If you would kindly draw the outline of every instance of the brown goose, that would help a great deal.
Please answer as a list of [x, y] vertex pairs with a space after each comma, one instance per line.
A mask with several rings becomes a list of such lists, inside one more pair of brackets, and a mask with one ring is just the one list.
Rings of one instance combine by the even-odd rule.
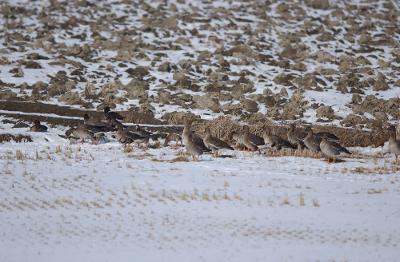
[[184, 145], [186, 146], [187, 141], [188, 142], [189, 138], [189, 136], [193, 143], [197, 144], [204, 152], [210, 152], [210, 151], [205, 145], [202, 138], [200, 137], [191, 130], [191, 124], [185, 117], [184, 122], [184, 128], [182, 134], [182, 140]]
[[193, 141], [193, 133], [190, 133], [186, 142], [185, 145], [186, 150], [188, 154], [192, 156], [193, 160], [198, 160], [198, 157], [203, 154], [203, 150], [202, 149], [198, 144]]
[[218, 138], [211, 135], [211, 130], [207, 127], [205, 130], [205, 136], [203, 141], [207, 148], [211, 150], [215, 155], [218, 155], [218, 150], [221, 149], [226, 149], [233, 150], [233, 148], [227, 143], [223, 141]]
[[166, 137], [164, 141], [164, 146], [168, 146], [171, 141], [175, 141], [177, 146], [180, 142], [180, 145], [182, 145], [182, 138], [179, 134], [173, 133], [169, 133]]
[[250, 132], [249, 126], [245, 125], [244, 125], [242, 129], [243, 129], [243, 133], [247, 133], [248, 134], [248, 138], [253, 144], [258, 146], [260, 145], [264, 145], [264, 139], [261, 137], [255, 134], [251, 133]]
[[320, 145], [321, 152], [327, 157], [329, 161], [334, 160], [332, 161], [336, 162], [337, 158], [341, 153], [350, 154], [352, 153], [347, 150], [347, 149], [343, 147], [338, 143], [331, 140], [329, 140], [325, 137], [323, 137], [321, 142]]
[[186, 149], [187, 153], [192, 156], [193, 160], [197, 160], [199, 156], [203, 154], [203, 149], [200, 143], [196, 142], [195, 138], [195, 134], [194, 134], [191, 129], [191, 125], [185, 118], [184, 122], [185, 126], [182, 135], [182, 139]]
[[393, 126], [391, 129], [390, 127], [391, 134], [390, 132], [389, 145], [389, 152], [395, 155], [396, 161], [400, 153], [400, 140], [396, 139], [396, 130]]
[[263, 136], [265, 144], [270, 146], [270, 147], [278, 149], [276, 150], [280, 150], [283, 148], [288, 148], [293, 149], [297, 148], [295, 147], [286, 140], [276, 135], [273, 135], [270, 130], [265, 130]]
[[71, 128], [65, 132], [67, 138], [70, 138], [72, 134], [72, 136], [77, 139], [80, 139], [82, 143], [88, 140], [89, 140], [93, 143], [96, 143], [97, 141], [96, 137], [94, 134], [94, 133], [87, 129], [85, 125], [80, 124], [79, 126], [75, 128]]
[[119, 113], [111, 111], [109, 106], [106, 106], [104, 109], [105, 118], [108, 119], [122, 120], [124, 119]]
[[38, 121], [37, 119], [33, 121], [33, 125], [34, 126], [30, 127], [30, 131], [35, 132], [47, 132], [47, 127], [41, 124], [39, 120]]
[[109, 130], [107, 123], [104, 123], [93, 118], [88, 115], [90, 114], [85, 113], [84, 116], [84, 124], [87, 128], [95, 133], [100, 132], [109, 131], [108, 128]]
[[258, 150], [258, 146], [254, 143], [254, 141], [250, 135], [248, 126], [244, 126], [248, 128], [244, 128], [243, 131], [243, 132], [241, 136], [239, 136], [239, 139], [240, 143], [244, 145], [247, 150], [252, 151], [256, 151]]
[[320, 145], [322, 138], [319, 137], [314, 134], [312, 129], [309, 127], [306, 128], [307, 134], [307, 135], [304, 139], [304, 144], [307, 148], [309, 150], [313, 152], [317, 152], [321, 151]]
[[296, 148], [300, 150], [304, 149], [304, 144], [301, 139], [300, 139], [298, 134], [296, 132], [296, 128], [295, 124], [291, 124], [289, 130], [287, 134], [288, 141], [293, 145], [297, 147]]
[[234, 131], [229, 135], [229, 139], [233, 141], [233, 143], [231, 143], [232, 147], [236, 150], [245, 150], [246, 148], [242, 143], [242, 133], [240, 132]]
[[118, 125], [117, 128], [116, 137], [119, 142], [123, 144], [129, 144], [134, 142], [143, 143], [147, 143], [149, 139], [148, 137], [144, 137], [130, 131], [123, 127], [123, 125]]

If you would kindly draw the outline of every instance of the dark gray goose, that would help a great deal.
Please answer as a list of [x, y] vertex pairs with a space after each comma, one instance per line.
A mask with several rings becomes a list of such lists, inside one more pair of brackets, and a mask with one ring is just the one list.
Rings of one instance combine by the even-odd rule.
[[134, 142], [139, 143], [148, 143], [149, 139], [150, 138], [141, 136], [140, 135], [133, 132], [131, 132], [127, 129], [121, 124], [122, 125], [117, 125], [116, 137], [119, 142], [123, 144], [129, 144]]
[[242, 129], [243, 129], [243, 133], [247, 133], [248, 138], [253, 144], [257, 146], [264, 145], [264, 139], [261, 137], [257, 135], [250, 132], [249, 126], [245, 125], [244, 125]]
[[276, 135], [273, 135], [271, 131], [269, 130], [265, 130], [263, 136], [265, 144], [270, 146], [272, 148], [276, 148], [274, 149], [280, 150], [283, 148], [296, 149], [290, 142]]
[[258, 150], [258, 146], [256, 145], [254, 140], [250, 134], [248, 126], [243, 126], [248, 128], [243, 128], [243, 132], [241, 136], [239, 136], [239, 140], [241, 144], [243, 144], [247, 150], [252, 151], [256, 151]]
[[395, 155], [396, 161], [400, 153], [400, 140], [396, 138], [396, 130], [395, 128], [391, 128], [390, 131], [390, 137], [388, 142], [389, 146], [389, 151], [390, 153]]
[[331, 140], [329, 140], [325, 137], [323, 137], [320, 144], [320, 148], [322, 153], [327, 157], [329, 161], [332, 160], [335, 162], [336, 162], [337, 158], [343, 153], [348, 154], [352, 154], [346, 148], [342, 146], [338, 143]]
[[295, 124], [291, 124], [289, 128], [289, 130], [287, 134], [288, 141], [293, 145], [296, 146], [297, 149], [301, 150], [305, 148], [303, 141], [299, 138], [299, 134], [296, 132], [296, 128]]
[[182, 135], [182, 139], [186, 149], [187, 153], [192, 156], [193, 160], [198, 160], [198, 157], [203, 154], [204, 149], [203, 151], [202, 145], [195, 141], [195, 139], [194, 134], [191, 129], [191, 125], [185, 118], [184, 122], [185, 126]]
[[189, 142], [189, 136], [191, 140], [191, 141], [199, 146], [203, 151], [204, 152], [210, 152], [210, 149], [207, 148], [204, 143], [203, 139], [196, 134], [191, 130], [191, 124], [185, 117], [184, 122], [184, 128], [182, 134], [182, 140], [184, 145], [186, 146], [186, 143]]
[[322, 140], [322, 138], [315, 135], [311, 127], [307, 127], [306, 129], [307, 135], [304, 139], [304, 144], [307, 148], [309, 150], [313, 152], [317, 152], [321, 151], [320, 144]]
[[203, 140], [206, 147], [212, 151], [215, 155], [218, 155], [218, 150], [222, 149], [226, 149], [233, 150], [233, 149], [229, 144], [224, 141], [223, 141], [218, 138], [211, 135], [211, 130], [207, 127], [205, 130], [205, 136]]
[[40, 121], [36, 119], [36, 120], [33, 121], [33, 126], [30, 127], [30, 131], [35, 132], [47, 132], [47, 130], [48, 128], [40, 123]]
[[105, 118], [108, 120], [111, 119], [118, 120], [122, 120], [124, 119], [119, 113], [111, 111], [109, 106], [106, 106], [104, 109]]

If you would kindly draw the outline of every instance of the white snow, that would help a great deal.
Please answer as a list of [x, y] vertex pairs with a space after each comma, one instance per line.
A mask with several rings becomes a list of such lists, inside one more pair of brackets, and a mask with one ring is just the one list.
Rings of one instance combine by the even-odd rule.
[[[354, 261], [393, 261], [398, 259], [400, 239], [398, 220], [400, 213], [399, 164], [393, 163], [393, 157], [380, 155], [380, 150], [352, 149], [371, 153], [360, 157], [348, 158], [343, 163], [330, 164], [320, 159], [293, 157], [273, 157], [247, 152], [222, 152], [233, 157], [217, 158], [204, 154], [198, 162], [173, 161], [183, 148], [142, 149], [134, 148], [132, 152], [124, 153], [123, 147], [115, 141], [99, 145], [83, 144], [72, 144], [57, 136], [62, 130], [52, 128], [49, 133], [32, 133], [13, 128], [13, 133], [29, 133], [34, 138], [34, 143], [0, 143], [0, 261], [290, 261], [341, 260]], [[22, 154], [21, 160], [16, 159], [19, 150]], [[1, 133], [11, 130], [6, 128]]]

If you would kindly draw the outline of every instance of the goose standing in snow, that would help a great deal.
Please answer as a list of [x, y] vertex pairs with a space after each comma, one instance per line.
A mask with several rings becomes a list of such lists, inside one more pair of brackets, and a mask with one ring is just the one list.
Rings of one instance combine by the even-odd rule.
[[323, 137], [321, 142], [320, 143], [320, 147], [321, 151], [328, 159], [328, 161], [334, 160], [332, 161], [336, 162], [337, 158], [341, 153], [350, 154], [352, 153], [338, 143], [327, 139], [326, 137]]
[[144, 137], [137, 134], [128, 130], [121, 124], [122, 125], [117, 125], [116, 137], [119, 142], [126, 145], [134, 142], [141, 143], [147, 143], [149, 139], [148, 137]]
[[307, 135], [304, 139], [304, 144], [307, 149], [313, 152], [317, 152], [321, 151], [320, 144], [322, 139], [314, 134], [314, 133], [311, 127], [306, 127]]
[[185, 117], [184, 122], [184, 128], [182, 134], [182, 140], [184, 145], [186, 146], [186, 144], [189, 140], [189, 136], [190, 138], [190, 140], [198, 146], [205, 152], [210, 152], [210, 151], [205, 145], [203, 139], [193, 132], [192, 132], [191, 128], [191, 124]]
[[276, 135], [271, 134], [271, 131], [267, 130], [265, 130], [263, 136], [265, 144], [269, 146], [278, 150], [282, 150], [280, 149], [285, 148], [295, 149], [297, 147], [295, 147], [288, 141]]
[[397, 159], [400, 154], [400, 139], [399, 141], [396, 137], [396, 130], [393, 126], [391, 129], [390, 127], [390, 137], [388, 142], [389, 146], [389, 152], [395, 155], [395, 158], [397, 162]]
[[250, 135], [249, 129], [248, 126], [244, 126], [242, 135], [238, 137], [241, 139], [239, 139], [240, 143], [244, 145], [246, 149], [247, 149], [250, 151], [256, 151], [258, 150], [258, 146], [256, 145], [254, 140]]
[[195, 141], [194, 133], [192, 132], [191, 128], [191, 124], [185, 119], [184, 125], [185, 123], [184, 129], [182, 135], [182, 139], [186, 149], [187, 153], [192, 156], [193, 160], [198, 160], [198, 157], [203, 154], [203, 149], [199, 143]]
[[253, 144], [257, 146], [264, 145], [264, 139], [261, 137], [255, 134], [251, 133], [248, 125], [245, 125], [241, 128], [243, 129], [243, 133], [247, 133], [248, 138]]
[[97, 142], [97, 140], [94, 133], [86, 128], [84, 125], [81, 124], [77, 126], [79, 127], [74, 128], [70, 128], [70, 129], [66, 131], [66, 137], [70, 138], [71, 134], [72, 135], [76, 138], [81, 140], [82, 143], [86, 141], [84, 140], [89, 140], [93, 143]]
[[293, 145], [297, 147], [297, 149], [301, 150], [304, 149], [304, 144], [301, 139], [300, 139], [298, 134], [296, 132], [296, 128], [295, 124], [291, 124], [289, 130], [287, 134], [288, 141]]

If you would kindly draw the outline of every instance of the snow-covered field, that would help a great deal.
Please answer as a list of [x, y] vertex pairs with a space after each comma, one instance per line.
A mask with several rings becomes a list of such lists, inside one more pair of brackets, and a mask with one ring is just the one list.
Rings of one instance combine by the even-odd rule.
[[296, 157], [274, 157], [248, 152], [222, 152], [232, 157], [218, 158], [206, 154], [197, 162], [186, 162], [180, 153], [182, 148], [139, 149], [135, 147], [130, 152], [114, 141], [97, 145], [87, 144], [71, 144], [55, 134], [61, 131], [53, 128], [46, 134], [32, 134], [35, 143], [0, 143], [0, 261], [318, 261], [396, 261], [399, 256], [400, 234], [399, 220], [400, 212], [400, 165], [389, 156], [359, 155], [342, 163], [330, 164], [320, 159]]
[[48, 1], [0, 0], [0, 134], [29, 134], [34, 140], [29, 143], [0, 142], [0, 262], [27, 261], [225, 261], [398, 261], [400, 256], [400, 164], [382, 148], [351, 148], [353, 155], [336, 164], [312, 157], [225, 151], [218, 159], [207, 153], [197, 161], [188, 161], [183, 147], [142, 148], [122, 146], [107, 133], [109, 140], [99, 144], [73, 143], [59, 136], [65, 133], [66, 127], [50, 127], [46, 134], [29, 133], [26, 128], [13, 128], [8, 116], [22, 119], [27, 124], [37, 116], [49, 124], [61, 119], [68, 125], [82, 116], [59, 108], [56, 113], [40, 107], [34, 110], [24, 105], [11, 109], [3, 101], [24, 101], [91, 110], [89, 115], [109, 105], [113, 110], [129, 110], [130, 114], [146, 112], [150, 117], [140, 121], [130, 119], [128, 125], [159, 123], [161, 118], [165, 125], [182, 124], [180, 112], [193, 113], [208, 120], [227, 115], [240, 124], [259, 125], [273, 123], [283, 126], [291, 122], [338, 126], [371, 131], [368, 146], [378, 136], [385, 140], [387, 124], [398, 124], [400, 117], [400, 51], [399, 6], [396, 0], [221, 1], [197, 0], [104, 0]]

